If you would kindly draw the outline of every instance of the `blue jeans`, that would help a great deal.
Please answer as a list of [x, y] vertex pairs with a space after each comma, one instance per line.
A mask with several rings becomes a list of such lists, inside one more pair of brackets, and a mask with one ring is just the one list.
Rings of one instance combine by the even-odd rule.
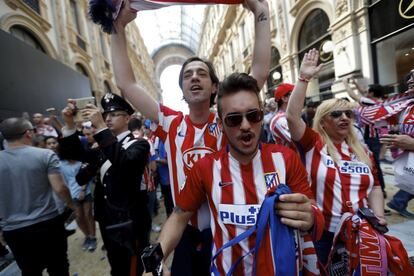
[[414, 198], [414, 195], [409, 193], [405, 191], [400, 189], [394, 196], [392, 200], [389, 202], [392, 204], [399, 210], [405, 210], [407, 207], [409, 201]]

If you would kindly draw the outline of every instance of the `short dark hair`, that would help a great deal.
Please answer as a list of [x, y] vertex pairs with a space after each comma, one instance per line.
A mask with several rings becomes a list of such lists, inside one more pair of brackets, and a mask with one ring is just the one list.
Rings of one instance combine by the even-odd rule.
[[229, 95], [234, 94], [242, 90], [251, 91], [257, 96], [260, 107], [262, 104], [259, 95], [260, 90], [257, 83], [256, 79], [249, 75], [245, 73], [233, 73], [223, 80], [219, 87], [217, 95], [218, 96], [217, 101], [217, 107], [218, 115], [221, 119], [222, 112], [221, 99], [225, 96]]
[[140, 119], [136, 118], [131, 118], [128, 123], [128, 129], [131, 131], [133, 131], [137, 129], [141, 129], [142, 127], [142, 121]]
[[43, 135], [37, 134], [32, 137], [32, 145], [36, 147], [42, 146], [46, 143], [45, 136]]
[[313, 101], [311, 100], [306, 103], [306, 107], [317, 108], [319, 104], [319, 102]]
[[384, 87], [382, 85], [376, 84], [370, 84], [368, 88], [368, 93], [372, 92], [376, 98], [382, 98], [384, 95]]
[[278, 108], [283, 104], [283, 100], [281, 99], [280, 99], [276, 102], [278, 107]]
[[43, 138], [45, 143], [46, 142], [48, 141], [46, 140], [52, 139], [52, 138], [56, 140], [57, 142], [58, 140], [58, 138], [54, 136], [46, 136]]
[[[188, 64], [195, 61], [199, 61], [202, 62], [207, 65], [207, 66], [209, 70], [209, 75], [211, 80], [213, 84], [219, 85], [219, 80], [216, 74], [214, 67], [212, 63], [208, 61], [198, 57], [189, 57], [183, 64], [180, 71], [179, 76], [179, 85], [182, 90], [182, 88], [184, 69]], [[210, 99], [210, 107], [214, 105], [215, 101], [216, 94], [212, 92]]]
[[9, 141], [15, 141], [21, 139], [27, 130], [33, 129], [33, 127], [29, 120], [22, 118], [13, 117], [11, 118], [6, 119], [0, 123], [0, 132], [2, 132], [4, 139], [8, 140]]

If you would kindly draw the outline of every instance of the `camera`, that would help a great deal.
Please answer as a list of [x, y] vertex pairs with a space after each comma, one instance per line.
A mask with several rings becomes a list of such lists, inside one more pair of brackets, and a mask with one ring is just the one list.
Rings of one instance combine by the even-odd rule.
[[373, 227], [378, 231], [383, 234], [388, 232], [389, 231], [387, 227], [383, 225], [379, 224], [379, 220], [378, 219], [370, 208], [364, 207], [360, 208], [359, 207], [358, 214], [361, 218], [365, 218], [370, 224]]
[[150, 245], [146, 247], [143, 251], [141, 258], [144, 268], [146, 272], [152, 272], [154, 276], [155, 275], [161, 275], [161, 262], [164, 256], [162, 250], [162, 249], [159, 243], [151, 245]]

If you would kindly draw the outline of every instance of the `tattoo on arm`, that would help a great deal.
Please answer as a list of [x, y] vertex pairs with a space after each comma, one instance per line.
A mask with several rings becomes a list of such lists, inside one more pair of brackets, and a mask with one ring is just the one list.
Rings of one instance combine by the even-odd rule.
[[258, 18], [258, 22], [267, 21], [267, 17], [263, 12], [259, 14]]

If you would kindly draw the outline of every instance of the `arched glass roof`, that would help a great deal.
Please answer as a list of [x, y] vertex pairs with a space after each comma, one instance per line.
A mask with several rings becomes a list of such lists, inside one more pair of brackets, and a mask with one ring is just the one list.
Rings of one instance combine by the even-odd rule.
[[199, 45], [200, 34], [200, 30], [204, 14], [205, 5], [190, 5], [180, 6], [176, 5], [156, 10], [142, 11], [138, 12], [136, 22], [139, 28], [145, 44], [151, 56], [159, 49], [169, 44], [182, 45], [196, 53]]

